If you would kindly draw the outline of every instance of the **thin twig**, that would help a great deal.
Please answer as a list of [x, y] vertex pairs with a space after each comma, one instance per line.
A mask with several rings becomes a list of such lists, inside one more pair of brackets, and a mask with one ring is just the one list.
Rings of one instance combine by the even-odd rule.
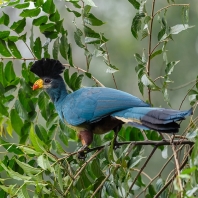
[[[89, 72], [89, 68], [90, 64], [88, 56], [87, 56], [85, 52], [86, 61], [87, 71], [85, 72]], [[82, 22], [84, 27], [85, 27], [84, 14], [82, 14]], [[81, 1], [82, 3], [82, 9], [84, 12], [84, 6], [85, 8], [84, 1]], [[86, 43], [84, 43], [85, 48], [84, 46], [85, 49], [84, 50], [88, 51], [88, 48]], [[83, 34], [84, 32], [84, 37], [86, 37], [86, 34], [84, 30]]]
[[[173, 157], [175, 155], [172, 154], [170, 158], [169, 156], [169, 158], [158, 173], [147, 185], [136, 197], [137, 198], [144, 192], [145, 192], [153, 181], [157, 179], [156, 178], [160, 177], [163, 171], [169, 163]], [[177, 152], [183, 148], [185, 146], [183, 145], [178, 149], [175, 151]]]
[[196, 86], [197, 82], [196, 80], [196, 83], [190, 88], [182, 101], [180, 105], [179, 110], [181, 109], [183, 103], [187, 97], [190, 91]]
[[[104, 179], [94, 192], [90, 198], [93, 198], [96, 194], [101, 188], [110, 176], [112, 174], [109, 173]], [[114, 170], [114, 172], [121, 166], [118, 164], [116, 164], [116, 166]]]
[[177, 176], [179, 185], [181, 192], [181, 198], [183, 194], [183, 188], [181, 180], [179, 177], [180, 171], [179, 163], [177, 154], [175, 150], [175, 145], [172, 144], [171, 147], [172, 145], [172, 149], [174, 157], [175, 162], [176, 170], [178, 177]]
[[189, 4], [171, 4], [158, 10], [153, 16], [154, 17], [159, 13], [164, 10], [170, 7], [175, 6], [189, 6]]
[[[96, 82], [96, 83], [102, 87], [105, 87], [102, 83], [93, 76], [91, 76], [92, 80]], [[74, 68], [84, 73], [88, 72], [86, 71], [81, 68], [74, 65], [73, 66], [72, 68]], [[72, 66], [68, 64], [64, 64], [62, 65], [70, 68]]]
[[72, 180], [69, 186], [65, 192], [64, 195], [65, 197], [67, 195], [70, 189], [73, 184], [73, 183], [75, 180], [80, 174], [91, 160], [93, 160], [103, 149], [102, 147], [101, 149], [97, 151], [84, 163], [80, 169], [80, 171], [79, 169], [74, 177], [74, 180]]
[[[152, 180], [150, 176], [143, 171], [141, 173], [147, 177], [150, 181]], [[140, 169], [134, 168], [131, 169], [134, 170], [138, 172], [140, 172]]]
[[[107, 60], [109, 65], [112, 64], [110, 62], [110, 58], [107, 46], [106, 41], [104, 45], [107, 56]], [[117, 85], [114, 74], [112, 72], [112, 76], [116, 89], [118, 89]]]
[[[154, 197], [154, 198], [158, 198], [163, 191], [167, 188], [177, 175], [177, 173], [175, 173], [172, 177], [159, 191]], [[186, 158], [181, 165], [179, 169], [180, 170], [182, 170], [184, 166], [185, 166], [188, 161], [188, 155], [186, 155]], [[193, 147], [193, 145], [189, 150], [188, 154], [190, 154], [191, 150], [192, 152]]]
[[195, 80], [193, 80], [180, 86], [171, 88], [168, 88], [168, 90], [172, 91], [176, 90], [181, 89], [195, 82], [197, 83], [198, 81], [196, 78]]
[[143, 170], [146, 166], [152, 156], [156, 150], [157, 148], [157, 146], [155, 146], [150, 154], [142, 167], [134, 179], [130, 187], [129, 188], [128, 192], [125, 197], [126, 198], [127, 198], [129, 194], [132, 189], [132, 188], [134, 185], [139, 176]]
[[[146, 70], [149, 77], [150, 75], [150, 69], [151, 55], [152, 39], [153, 22], [154, 18], [154, 12], [155, 4], [155, 0], [153, 0], [152, 4], [151, 19], [150, 24], [150, 28], [149, 32], [150, 32], [149, 36], [148, 49], [148, 59], [146, 67]], [[148, 88], [148, 100], [151, 105], [151, 90], [152, 89]]]

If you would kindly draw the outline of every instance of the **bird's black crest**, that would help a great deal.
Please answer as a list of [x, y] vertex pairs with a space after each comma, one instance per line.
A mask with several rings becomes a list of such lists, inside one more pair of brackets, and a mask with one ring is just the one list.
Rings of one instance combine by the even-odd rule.
[[48, 77], [55, 78], [59, 76], [59, 74], [61, 74], [65, 68], [58, 60], [50, 59], [44, 59], [44, 58], [42, 59], [37, 61], [31, 66], [30, 71], [34, 73], [38, 76], [41, 77]]

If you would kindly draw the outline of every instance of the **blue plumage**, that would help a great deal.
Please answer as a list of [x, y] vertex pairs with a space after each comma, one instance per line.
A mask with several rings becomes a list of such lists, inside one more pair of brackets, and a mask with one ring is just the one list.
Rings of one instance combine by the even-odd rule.
[[138, 98], [125, 92], [109, 88], [100, 88], [96, 87], [90, 88], [83, 88], [68, 95], [65, 84], [60, 74], [63, 70], [62, 64], [59, 61], [50, 59], [41, 59], [43, 60], [36, 61], [31, 68], [31, 71], [38, 75], [42, 80], [34, 84], [33, 89], [40, 88], [44, 88], [51, 98], [60, 117], [64, 122], [77, 131], [83, 145], [88, 146], [92, 141], [93, 137], [93, 133], [100, 134], [105, 133], [111, 130], [118, 132], [123, 123], [128, 123], [138, 128], [147, 130], [152, 129], [161, 132], [178, 132], [179, 126], [176, 122], [185, 119], [185, 117], [192, 114], [192, 109], [187, 111], [180, 111], [168, 109], [149, 107], [151, 106]]

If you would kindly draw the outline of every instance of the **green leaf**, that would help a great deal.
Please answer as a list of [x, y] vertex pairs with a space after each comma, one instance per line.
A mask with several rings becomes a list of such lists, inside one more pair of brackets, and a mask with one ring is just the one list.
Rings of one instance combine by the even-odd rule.
[[177, 25], [176, 25], [170, 28], [170, 34], [177, 34], [181, 32], [182, 31], [189, 29], [189, 28], [193, 28], [195, 26], [190, 26], [187, 24], [179, 24]]
[[97, 7], [93, 1], [91, 0], [83, 0], [85, 4], [93, 7]]
[[6, 82], [4, 72], [3, 70], [4, 68], [3, 62], [0, 62], [0, 82], [4, 87], [6, 84]]
[[7, 127], [6, 125], [6, 130], [8, 134], [12, 137], [13, 128], [12, 127], [11, 121], [9, 119], [4, 123], [6, 123]]
[[42, 51], [42, 46], [41, 41], [39, 36], [35, 41], [34, 44], [33, 49], [35, 56], [39, 59], [41, 59]]
[[16, 180], [30, 180], [31, 178], [31, 177], [23, 175], [19, 174], [21, 173], [16, 172], [11, 169], [6, 167], [1, 161], [0, 164], [9, 175], [10, 177]]
[[0, 143], [9, 153], [13, 153], [12, 152], [18, 155], [22, 155], [24, 153], [18, 148], [18, 144], [16, 145], [17, 144], [7, 142], [2, 139], [0, 139]]
[[63, 186], [63, 182], [64, 184], [61, 171], [59, 164], [57, 167], [56, 165], [56, 171], [57, 175], [58, 183], [60, 187], [61, 191], [64, 191]]
[[156, 183], [156, 190], [158, 191], [163, 187], [164, 183], [162, 179], [163, 178], [159, 178]]
[[37, 168], [34, 167], [29, 165], [29, 164], [22, 162], [17, 159], [15, 159], [18, 165], [23, 169], [26, 174], [30, 175], [34, 174], [32, 175], [40, 173], [41, 171], [41, 169]]
[[[38, 0], [34, 1], [36, 0], [30, 0], [34, 2], [36, 8], [37, 7], [41, 7], [43, 5], [44, 1], [45, 0]], [[27, 0], [27, 1], [28, 1], [29, 0]]]
[[81, 86], [84, 75], [82, 74], [78, 76], [75, 83], [75, 90], [77, 90], [81, 88]]
[[55, 12], [56, 13], [50, 14], [49, 19], [51, 21], [56, 22], [60, 20], [60, 15], [57, 9]]
[[[77, 28], [76, 27], [76, 32], [74, 32], [74, 39], [76, 43], [80, 48], [84, 48], [85, 47], [81, 40], [81, 38], [82, 34], [80, 34], [81, 30]], [[86, 41], [85, 40], [85, 42], [86, 42]]]
[[149, 195], [150, 193], [151, 197], [154, 197], [156, 193], [154, 188], [153, 185], [149, 185], [148, 189], [149, 191]]
[[151, 54], [150, 59], [151, 59], [158, 55], [162, 54], [163, 51], [161, 50], [162, 49], [158, 50]]
[[32, 155], [36, 155], [36, 156], [40, 155], [40, 152], [38, 152], [31, 148], [24, 146], [19, 146], [19, 147], [25, 154]]
[[66, 34], [63, 34], [61, 38], [60, 39], [60, 45], [59, 46], [60, 52], [63, 58], [67, 60], [67, 55], [69, 46]]
[[33, 20], [33, 25], [38, 26], [40, 26], [42, 24], [46, 24], [48, 20], [48, 17], [46, 16], [41, 16]]
[[107, 39], [101, 34], [97, 33], [93, 30], [87, 26], [85, 24], [84, 29], [84, 31], [87, 38], [91, 37], [92, 38], [97, 38], [98, 40], [98, 42], [95, 41], [95, 43], [99, 44], [102, 43], [106, 42], [109, 40]]
[[142, 35], [141, 40], [143, 40], [145, 38], [149, 35], [148, 30], [147, 28], [142, 31]]
[[38, 105], [41, 111], [41, 113], [44, 119], [47, 120], [49, 116], [49, 101], [47, 97], [46, 98], [46, 94], [45, 92], [41, 92], [39, 95], [38, 100]]
[[[85, 43], [88, 44], [100, 44], [101, 39], [99, 38], [85, 37]], [[81, 47], [85, 47], [83, 46], [81, 46]], [[79, 46], [79, 47], [80, 47], [80, 46]]]
[[9, 115], [6, 107], [0, 102], [0, 114], [2, 114], [4, 116], [8, 117]]
[[[73, 62], [72, 53], [72, 49], [70, 44], [69, 43], [67, 56], [70, 66], [74, 67], [73, 66]], [[89, 57], [88, 60], [89, 62]]]
[[50, 32], [54, 31], [55, 27], [55, 24], [53, 23], [50, 23], [46, 24], [42, 24], [40, 25], [40, 29], [41, 33]]
[[[22, 41], [26, 42], [26, 37], [27, 33], [24, 34], [18, 37], [18, 40], [22, 40]], [[9, 37], [9, 39], [10, 39], [10, 38]]]
[[32, 123], [30, 130], [30, 134], [29, 137], [34, 148], [37, 152], [43, 153], [45, 150], [43, 146], [45, 144], [39, 139], [34, 131], [34, 127]]
[[41, 10], [39, 9], [41, 8], [37, 8], [33, 9], [26, 9], [21, 12], [19, 16], [24, 17], [32, 17], [30, 18], [38, 16]]
[[72, 12], [76, 17], [80, 17], [82, 15], [80, 13], [74, 10], [72, 10], [66, 6], [65, 6], [68, 12]]
[[20, 0], [15, 0], [17, 1], [8, 1], [10, 2], [6, 5], [9, 6], [14, 6], [15, 4], [19, 4]]
[[1, 18], [0, 19], [0, 24], [2, 24], [6, 26], [8, 26], [10, 21], [9, 16], [10, 15], [5, 14], [7, 13], [2, 12], [3, 14]]
[[8, 57], [12, 56], [7, 47], [5, 41], [0, 39], [0, 54], [3, 56]]
[[0, 185], [0, 188], [4, 190], [2, 191], [6, 191], [5, 192], [10, 194], [11, 195], [15, 196], [15, 194], [17, 190], [16, 186], [17, 184], [13, 185], [9, 185], [8, 187], [4, 185]]
[[33, 31], [33, 27], [32, 25], [30, 32], [31, 30], [30, 38], [29, 36], [30, 43], [30, 47], [33, 52], [34, 40], [34, 36], [33, 38], [34, 34]]
[[15, 80], [16, 76], [15, 72], [13, 68], [13, 63], [14, 62], [10, 61], [6, 64], [4, 72], [5, 78], [8, 82], [13, 82], [11, 81]]
[[115, 66], [111, 64], [110, 64], [106, 61], [104, 61], [108, 67], [106, 71], [106, 73], [114, 73], [119, 71], [119, 69]]
[[138, 64], [143, 65], [147, 64], [146, 63], [146, 62], [143, 57], [144, 56], [139, 55], [141, 54], [135, 53], [134, 56]]
[[132, 34], [137, 40], [138, 38], [138, 33], [141, 29], [142, 21], [141, 23], [141, 18], [145, 16], [146, 15], [142, 14], [137, 13], [135, 17], [133, 19], [131, 29]]
[[69, 82], [68, 86], [73, 90], [75, 90], [75, 84], [77, 77], [77, 72], [76, 72], [72, 74], [70, 79]]
[[23, 123], [16, 110], [17, 109], [12, 109], [10, 113], [10, 117], [12, 126], [16, 133], [20, 136], [21, 136], [21, 130], [23, 126]]
[[57, 140], [53, 140], [52, 142], [52, 146], [55, 151], [59, 154], [61, 154], [65, 153], [65, 152], [61, 145]]
[[8, 37], [10, 35], [10, 31], [0, 31], [0, 39], [4, 39]]
[[17, 194], [18, 198], [30, 198], [29, 193], [28, 195], [27, 185], [23, 185], [22, 187]]
[[9, 36], [6, 40], [10, 41], [15, 42], [19, 40], [19, 37], [17, 36]]
[[84, 18], [83, 18], [85, 23], [93, 26], [100, 26], [104, 24], [104, 22], [95, 17], [93, 14], [89, 13], [88, 15], [84, 16]]
[[166, 67], [165, 71], [166, 75], [171, 75], [172, 71], [173, 72], [175, 65], [176, 65], [181, 61], [171, 61], [173, 62], [169, 62], [166, 66]]
[[21, 54], [16, 45], [15, 42], [8, 40], [8, 46], [14, 57], [19, 58], [19, 59], [22, 58]]
[[23, 31], [25, 26], [26, 26], [26, 19], [24, 18], [16, 22], [14, 22], [10, 28], [15, 31], [15, 32], [19, 34]]
[[69, 71], [69, 69], [66, 69], [64, 73], [64, 79], [67, 85], [69, 86], [70, 82]]
[[[43, 156], [45, 155], [40, 155], [37, 159], [38, 166], [40, 166], [43, 170], [47, 170], [48, 166], [47, 165], [47, 161], [46, 157]], [[48, 163], [49, 163], [49, 162], [48, 161]]]
[[87, 72], [85, 72], [85, 75], [89, 78], [91, 79], [92, 78], [92, 74]]
[[104, 175], [102, 171], [101, 172], [101, 168], [98, 162], [98, 160], [94, 159], [91, 164], [91, 168], [94, 175], [98, 178]]
[[84, 16], [88, 15], [92, 7], [89, 5], [85, 5], [87, 6], [84, 6], [83, 14]]
[[34, 106], [32, 100], [28, 98], [28, 97], [22, 88], [20, 88], [18, 92], [18, 97], [21, 104], [28, 113], [34, 111]]
[[43, 5], [42, 7], [43, 11], [49, 14], [51, 14], [55, 12], [55, 5], [53, 1], [54, 0], [47, 0]]
[[160, 89], [149, 76], [145, 73], [144, 73], [141, 78], [141, 82], [142, 82], [144, 86], [150, 87], [151, 89], [157, 91], [155, 90], [160, 90]]
[[163, 40], [162, 38], [164, 38], [164, 36], [166, 33], [166, 28], [164, 28], [166, 27], [162, 28], [158, 34], [158, 41]]
[[60, 133], [59, 136], [60, 140], [67, 146], [68, 146], [68, 138], [64, 133]]
[[138, 1], [134, 0], [128, 0], [133, 6], [135, 9], [139, 10], [140, 6], [140, 3]]
[[19, 4], [15, 5], [14, 7], [18, 9], [21, 9], [28, 8], [30, 4], [29, 2], [25, 2], [27, 3]]
[[59, 38], [57, 38], [54, 42], [52, 51], [53, 57], [55, 60], [58, 60], [59, 46]]

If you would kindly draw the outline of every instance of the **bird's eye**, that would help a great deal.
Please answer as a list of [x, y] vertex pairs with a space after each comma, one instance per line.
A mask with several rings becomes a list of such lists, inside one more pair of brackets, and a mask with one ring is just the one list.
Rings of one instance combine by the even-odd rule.
[[49, 79], [45, 79], [44, 82], [46, 83], [50, 83], [52, 81]]

